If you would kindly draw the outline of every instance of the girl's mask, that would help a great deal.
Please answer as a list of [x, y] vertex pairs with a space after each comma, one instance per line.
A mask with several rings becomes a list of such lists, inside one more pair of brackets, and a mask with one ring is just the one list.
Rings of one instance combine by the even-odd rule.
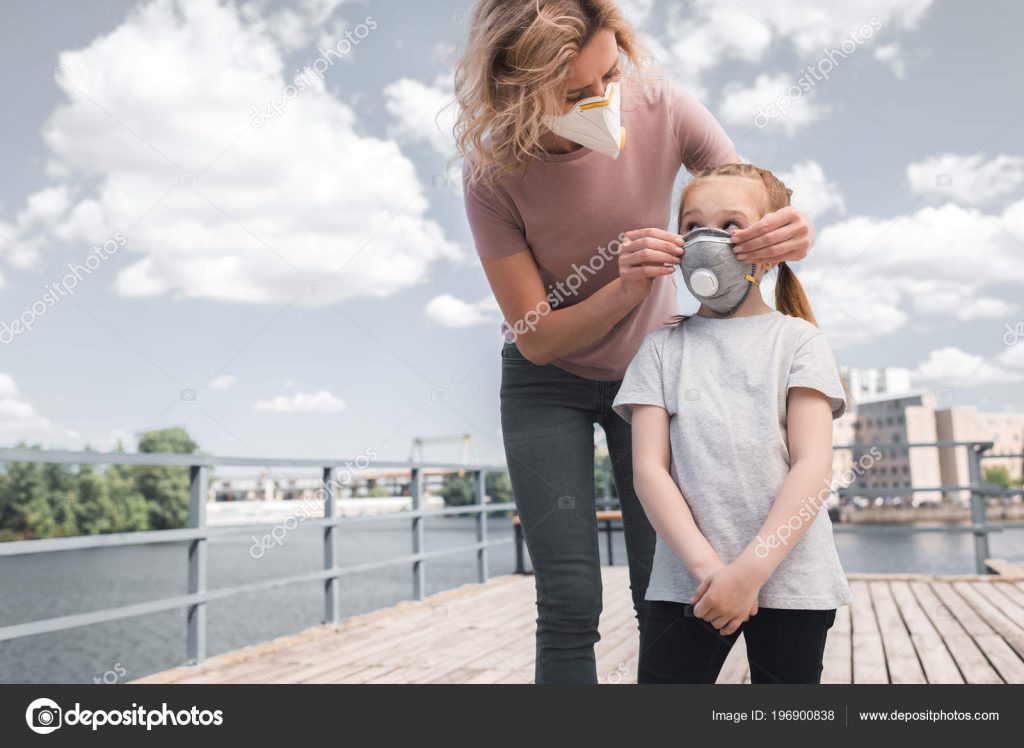
[[680, 267], [687, 287], [694, 296], [712, 311], [724, 316], [732, 315], [741, 305], [754, 285], [760, 285], [755, 278], [756, 264], [744, 263], [735, 256], [729, 233], [723, 230], [709, 227], [699, 227], [684, 235], [684, 249], [683, 262]]
[[624, 146], [625, 136], [625, 128], [620, 125], [620, 82], [613, 82], [608, 85], [604, 96], [585, 98], [576, 103], [568, 113], [560, 116], [547, 115], [544, 121], [549, 130], [560, 136], [616, 159]]

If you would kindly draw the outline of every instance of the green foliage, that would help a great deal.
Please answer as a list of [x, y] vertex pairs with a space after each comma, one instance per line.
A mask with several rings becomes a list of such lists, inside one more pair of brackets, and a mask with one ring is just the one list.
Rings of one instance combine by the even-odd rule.
[[511, 503], [513, 500], [513, 494], [510, 479], [507, 473], [488, 472], [486, 476], [485, 483], [486, 494], [491, 497], [492, 503]]
[[[188, 524], [189, 471], [188, 467], [132, 466], [136, 488], [147, 501], [150, 528], [155, 530], [184, 528]], [[138, 451], [150, 453], [163, 452], [189, 454], [196, 451], [197, 445], [183, 428], [170, 428], [147, 432], [140, 437]]]
[[475, 479], [470, 473], [463, 476], [453, 475], [448, 477], [441, 491], [446, 506], [465, 506], [475, 503], [476, 499], [475, 492]]
[[603, 469], [607, 467], [609, 497], [613, 500], [619, 500], [617, 486], [614, 479], [614, 473], [611, 466], [611, 461], [609, 455], [603, 455], [595, 454], [595, 467], [594, 474], [595, 496], [598, 501], [604, 499], [604, 486]]
[[1009, 472], [1005, 466], [993, 466], [984, 468], [983, 477], [983, 482], [995, 484], [1000, 486], [1005, 489], [1011, 487], [1011, 478]]
[[[474, 475], [467, 472], [464, 476], [452, 475], [447, 479], [441, 492], [447, 506], [464, 506], [474, 504], [476, 500], [476, 479]], [[485, 491], [492, 503], [503, 503], [512, 501], [512, 495], [511, 484], [507, 473], [488, 472], [485, 478]]]
[[[139, 466], [110, 466], [100, 473], [88, 464], [73, 470], [66, 465], [11, 462], [0, 475], [0, 541], [160, 529], [174, 529], [187, 526], [189, 498], [189, 469], [185, 467]], [[139, 452], [194, 453], [198, 447], [183, 428], [171, 428], [144, 433], [139, 441]]]

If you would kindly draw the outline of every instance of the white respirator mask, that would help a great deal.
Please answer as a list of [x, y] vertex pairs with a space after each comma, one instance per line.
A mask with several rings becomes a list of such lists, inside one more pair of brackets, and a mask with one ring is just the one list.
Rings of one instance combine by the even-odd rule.
[[582, 99], [567, 113], [559, 116], [547, 115], [543, 123], [555, 134], [616, 159], [620, 153], [625, 143], [625, 128], [621, 126], [620, 103], [620, 82], [612, 82], [608, 86], [604, 95]]

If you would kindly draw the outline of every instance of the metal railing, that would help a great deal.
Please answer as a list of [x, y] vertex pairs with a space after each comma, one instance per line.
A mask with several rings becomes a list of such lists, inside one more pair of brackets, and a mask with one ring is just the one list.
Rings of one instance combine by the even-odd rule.
[[853, 452], [855, 463], [859, 454], [869, 452], [873, 449], [906, 451], [923, 448], [942, 449], [967, 449], [969, 485], [912, 486], [884, 488], [855, 485], [837, 489], [836, 494], [840, 496], [886, 496], [899, 497], [917, 493], [949, 493], [963, 491], [970, 491], [970, 520], [968, 524], [911, 524], [885, 525], [835, 524], [832, 529], [837, 532], [877, 532], [900, 533], [933, 532], [956, 533], [967, 532], [973, 535], [976, 574], [989, 573], [986, 562], [990, 558], [989, 535], [1007, 528], [1024, 527], [1024, 522], [1003, 521], [990, 524], [987, 519], [987, 498], [999, 496], [1024, 495], [1022, 490], [1005, 489], [999, 486], [982, 482], [981, 460], [998, 458], [1024, 459], [1024, 453], [987, 454], [995, 444], [990, 441], [941, 441], [908, 443], [898, 442], [856, 442], [834, 446], [833, 450], [847, 450]]
[[[110, 547], [187, 543], [188, 587], [185, 595], [0, 627], [0, 641], [8, 640], [176, 609], [187, 609], [187, 663], [195, 664], [207, 658], [207, 603], [238, 595], [313, 581], [323, 582], [324, 624], [340, 621], [339, 579], [346, 576], [408, 563], [411, 571], [413, 598], [424, 599], [426, 588], [425, 572], [428, 561], [449, 555], [475, 552], [478, 581], [488, 581], [488, 548], [516, 542], [514, 538], [491, 540], [488, 536], [487, 514], [516, 510], [514, 502], [486, 503], [485, 480], [488, 472], [506, 472], [506, 466], [395, 462], [374, 463], [375, 468], [409, 469], [411, 510], [349, 517], [338, 516], [334, 474], [336, 467], [351, 461], [299, 459], [221, 457], [192, 454], [75, 452], [26, 449], [0, 449], [0, 461], [52, 464], [133, 465], [189, 467], [189, 526], [182, 529], [117, 533], [0, 543], [0, 557]], [[316, 571], [208, 590], [207, 586], [209, 539], [263, 531], [275, 524], [208, 527], [206, 517], [209, 469], [214, 466], [320, 468], [323, 477], [324, 518], [303, 520], [303, 527], [321, 527], [323, 534], [323, 568]], [[976, 571], [987, 574], [988, 534], [1010, 527], [1024, 527], [1024, 522], [987, 522], [986, 499], [993, 496], [1022, 495], [1022, 491], [982, 483], [981, 460], [999, 458], [1023, 458], [1024, 454], [986, 454], [994, 443], [941, 441], [926, 443], [852, 443], [833, 447], [858, 453], [878, 449], [967, 448], [970, 485], [887, 488], [846, 487], [837, 490], [838, 495], [903, 495], [921, 492], [970, 491], [970, 524], [902, 525], [834, 525], [836, 532], [970, 532], [974, 537]], [[402, 557], [342, 567], [337, 566], [337, 530], [342, 524], [409, 519], [411, 528], [411, 553]], [[474, 504], [427, 511], [422, 507], [424, 470], [429, 469], [470, 472], [475, 478], [476, 495]], [[476, 543], [432, 551], [425, 550], [425, 520], [430, 517], [472, 515], [476, 517]], [[610, 493], [610, 479], [606, 473], [602, 495], [595, 503], [606, 509], [617, 505]]]
[[[0, 449], [0, 462], [24, 462], [44, 464], [140, 465], [190, 468], [188, 528], [0, 542], [0, 557], [103, 548], [187, 542], [188, 594], [0, 627], [0, 641], [9, 640], [175, 609], [187, 610], [186, 664], [196, 664], [207, 658], [207, 604], [215, 600], [306, 582], [323, 582], [323, 623], [337, 623], [340, 619], [340, 577], [400, 565], [410, 565], [413, 597], [420, 601], [426, 594], [426, 563], [440, 557], [475, 552], [478, 582], [488, 581], [488, 548], [513, 543], [513, 538], [494, 540], [488, 539], [487, 515], [514, 510], [514, 503], [486, 503], [485, 483], [488, 472], [505, 473], [505, 466], [438, 463], [374, 462], [374, 468], [409, 469], [411, 510], [349, 517], [338, 516], [334, 474], [336, 467], [353, 461], [337, 460], [220, 457], [196, 454], [79, 452], [26, 449]], [[217, 466], [319, 468], [323, 474], [324, 517], [303, 520], [302, 527], [323, 528], [323, 568], [316, 571], [208, 590], [208, 545], [209, 539], [265, 531], [275, 524], [210, 527], [205, 523], [210, 468]], [[409, 519], [411, 527], [411, 553], [402, 557], [342, 567], [337, 566], [336, 545], [338, 527], [345, 524]], [[475, 503], [468, 505], [431, 510], [423, 508], [423, 479], [425, 469], [464, 471], [475, 476]], [[430, 551], [425, 549], [425, 520], [432, 517], [476, 515], [476, 543]]]
[[[991, 497], [1010, 496], [1024, 496], [1024, 489], [1008, 489], [982, 482], [981, 461], [989, 459], [1024, 459], [1024, 453], [988, 454], [995, 444], [990, 441], [963, 441], [943, 440], [932, 442], [855, 442], [833, 446], [833, 451], [846, 450], [853, 451], [855, 461], [858, 453], [869, 452], [872, 448], [905, 451], [922, 448], [945, 449], [967, 449], [969, 485], [944, 485], [929, 487], [905, 487], [889, 488], [848, 486], [834, 491], [839, 496], [885, 496], [900, 497], [916, 493], [970, 491], [970, 507], [969, 524], [938, 523], [934, 524], [833, 524], [833, 531], [841, 533], [890, 533], [894, 534], [917, 533], [971, 533], [974, 537], [975, 570], [979, 574], [990, 573], [985, 561], [990, 558], [989, 535], [1010, 528], [1024, 528], [1024, 522], [1008, 521], [989, 523], [986, 516], [987, 499]], [[607, 462], [601, 465], [603, 494], [596, 502], [600, 508], [618, 508], [618, 501], [611, 496], [610, 470]], [[612, 526], [609, 522], [606, 530], [610, 547]]]

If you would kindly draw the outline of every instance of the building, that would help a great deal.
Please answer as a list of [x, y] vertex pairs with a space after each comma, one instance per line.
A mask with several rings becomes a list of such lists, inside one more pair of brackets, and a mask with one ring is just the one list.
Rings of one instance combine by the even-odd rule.
[[[865, 446], [852, 450], [836, 449], [833, 454], [833, 478], [837, 485], [863, 491], [863, 498], [913, 503], [960, 502], [970, 499], [970, 490], [940, 490], [947, 486], [966, 486], [971, 483], [967, 447], [926, 447], [909, 449], [883, 445], [948, 441], [993, 441], [995, 446], [987, 454], [1020, 454], [1024, 449], [1024, 413], [987, 413], [970, 406], [937, 407], [936, 394], [929, 392], [908, 392], [900, 395], [858, 399], [855, 410], [834, 421], [833, 444], [838, 445], [857, 443]], [[1024, 461], [1020, 458], [996, 458], [983, 460], [982, 469], [998, 466], [1006, 467], [1012, 482], [1020, 480], [1024, 471]], [[890, 387], [892, 381], [862, 379], [858, 386], [866, 387], [865, 381]], [[894, 489], [933, 489], [898, 494]], [[872, 453], [871, 444], [877, 444], [877, 460]]]
[[[974, 406], [954, 406], [936, 413], [939, 438], [943, 440], [962, 441], [992, 441], [995, 445], [985, 454], [1021, 454], [1024, 449], [1024, 413], [994, 413], [978, 412]], [[940, 463], [944, 485], [967, 485], [970, 481], [968, 457], [966, 448], [947, 448], [941, 450]], [[982, 478], [986, 468], [1001, 466], [1006, 469], [1012, 481], [1019, 481], [1024, 473], [1024, 466], [1021, 458], [996, 458], [982, 460]], [[949, 500], [967, 500], [971, 493], [966, 490], [946, 492]]]
[[853, 396], [856, 401], [907, 394], [912, 391], [911, 385], [910, 370], [906, 368], [893, 367], [875, 368], [853, 368], [841, 367], [840, 372], [848, 384]]
[[858, 466], [852, 488], [864, 489], [866, 498], [873, 499], [872, 489], [883, 489], [886, 499], [898, 499], [916, 503], [941, 501], [941, 491], [918, 491], [892, 495], [890, 490], [904, 488], [938, 488], [942, 485], [939, 454], [939, 448], [921, 448], [909, 449], [886, 445], [936, 442], [937, 438], [935, 395], [930, 392], [916, 392], [897, 396], [872, 399], [862, 399], [857, 402], [854, 428], [855, 442], [866, 445], [879, 444], [877, 448], [865, 447], [854, 451], [853, 462]]

